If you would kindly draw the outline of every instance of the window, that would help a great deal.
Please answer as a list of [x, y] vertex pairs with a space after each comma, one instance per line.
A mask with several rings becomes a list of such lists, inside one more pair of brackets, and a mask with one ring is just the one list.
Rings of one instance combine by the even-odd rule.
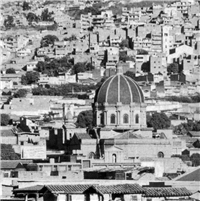
[[115, 114], [111, 114], [110, 122], [111, 124], [115, 124]]
[[164, 158], [164, 153], [162, 152], [158, 152], [158, 158]]
[[102, 112], [100, 115], [100, 122], [102, 126], [104, 123], [104, 116]]
[[123, 123], [128, 123], [129, 122], [128, 117], [129, 117], [128, 114], [124, 114], [123, 119]]
[[135, 116], [135, 123], [138, 124], [139, 122], [139, 115], [137, 113]]
[[3, 173], [4, 178], [5, 177], [9, 177], [9, 174], [7, 173]]
[[117, 162], [117, 158], [116, 154], [112, 154], [112, 163], [116, 163]]

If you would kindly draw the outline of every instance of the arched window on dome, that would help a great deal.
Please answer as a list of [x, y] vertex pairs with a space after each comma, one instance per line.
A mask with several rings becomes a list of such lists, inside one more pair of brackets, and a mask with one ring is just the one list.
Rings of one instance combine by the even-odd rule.
[[129, 118], [128, 114], [124, 114], [123, 117], [123, 123], [127, 124], [128, 122], [129, 124]]
[[115, 114], [111, 114], [110, 121], [111, 124], [115, 124]]
[[138, 124], [139, 122], [139, 115], [137, 113], [135, 116], [135, 123]]

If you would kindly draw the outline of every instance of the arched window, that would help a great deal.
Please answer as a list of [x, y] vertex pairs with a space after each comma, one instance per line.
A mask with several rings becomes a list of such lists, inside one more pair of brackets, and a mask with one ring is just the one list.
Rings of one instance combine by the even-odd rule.
[[164, 153], [162, 152], [158, 152], [158, 158], [164, 158]]
[[138, 124], [139, 122], [139, 115], [137, 113], [135, 116], [135, 123]]
[[128, 114], [124, 114], [123, 119], [123, 123], [126, 123], [124, 124], [129, 123], [129, 118]]
[[110, 122], [111, 124], [115, 124], [115, 114], [111, 114]]
[[89, 155], [89, 159], [94, 159], [95, 157], [95, 153], [94, 152], [90, 152]]
[[117, 162], [117, 158], [116, 154], [112, 154], [112, 163], [116, 163]]

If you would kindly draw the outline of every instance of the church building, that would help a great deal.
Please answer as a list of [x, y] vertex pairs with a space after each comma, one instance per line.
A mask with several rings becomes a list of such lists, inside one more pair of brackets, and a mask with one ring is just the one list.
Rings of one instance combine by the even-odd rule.
[[[73, 140], [73, 147], [71, 151], [73, 153], [76, 146], [80, 153], [82, 153], [83, 157], [90, 158], [90, 156], [103, 161], [106, 163], [127, 163], [133, 162], [133, 160], [147, 157], [154, 158], [169, 158], [174, 154], [181, 154], [182, 148], [183, 148], [182, 143], [176, 139], [176, 143], [174, 143], [172, 128], [170, 129], [159, 131], [157, 137], [152, 133], [153, 129], [146, 126], [146, 106], [143, 93], [136, 81], [123, 74], [123, 68], [120, 62], [116, 70], [116, 74], [111, 76], [97, 89], [93, 105], [93, 111], [95, 127], [93, 131], [93, 137], [90, 132], [89, 135], [77, 136]], [[96, 147], [93, 142], [92, 139], [96, 139]]]

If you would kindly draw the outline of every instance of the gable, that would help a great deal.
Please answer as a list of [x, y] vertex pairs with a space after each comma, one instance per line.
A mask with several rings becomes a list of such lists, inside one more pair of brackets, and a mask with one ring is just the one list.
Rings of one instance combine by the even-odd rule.
[[112, 147], [106, 149], [105, 152], [122, 152], [124, 150], [116, 146], [112, 146]]

